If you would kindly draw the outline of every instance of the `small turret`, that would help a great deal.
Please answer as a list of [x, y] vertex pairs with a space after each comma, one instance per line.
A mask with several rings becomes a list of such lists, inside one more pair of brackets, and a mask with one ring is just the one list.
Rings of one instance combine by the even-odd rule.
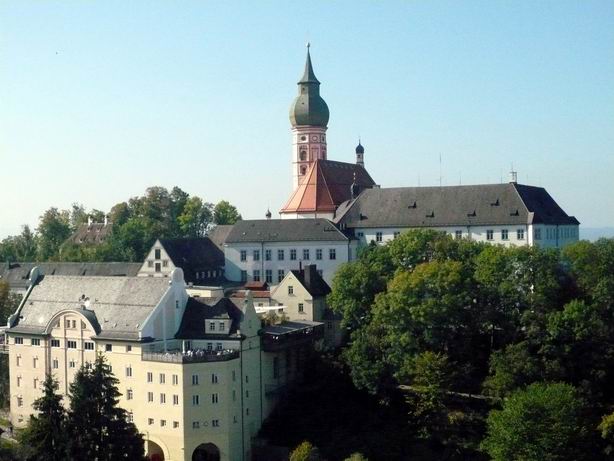
[[271, 219], [272, 215], [272, 214], [269, 208], [267, 208], [267, 211], [265, 215], [266, 219]]
[[356, 148], [355, 150], [356, 154], [356, 164], [361, 166], [364, 167], [364, 148], [361, 144], [361, 143], [359, 138], [359, 143]]

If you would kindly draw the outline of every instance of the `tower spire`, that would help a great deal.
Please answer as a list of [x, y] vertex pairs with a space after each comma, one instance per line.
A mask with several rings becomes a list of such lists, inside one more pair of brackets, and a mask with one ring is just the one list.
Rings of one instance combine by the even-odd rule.
[[310, 46], [311, 46], [309, 42], [307, 42], [307, 54], [304, 73], [302, 79], [297, 83], [300, 84], [311, 83], [320, 84], [314, 73], [310, 55]]

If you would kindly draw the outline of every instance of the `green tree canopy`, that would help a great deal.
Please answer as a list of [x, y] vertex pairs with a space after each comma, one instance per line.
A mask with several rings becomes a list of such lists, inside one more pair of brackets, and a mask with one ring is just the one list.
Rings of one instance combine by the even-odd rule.
[[222, 225], [235, 224], [237, 221], [243, 219], [235, 206], [231, 205], [228, 201], [222, 200], [216, 204], [213, 210], [213, 222], [218, 225]]

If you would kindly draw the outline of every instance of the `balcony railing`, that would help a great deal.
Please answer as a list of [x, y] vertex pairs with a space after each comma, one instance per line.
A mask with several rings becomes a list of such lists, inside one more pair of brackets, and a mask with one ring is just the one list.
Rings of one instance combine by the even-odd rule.
[[191, 363], [216, 362], [232, 360], [239, 357], [239, 350], [227, 350], [213, 351], [197, 350], [184, 352], [178, 351], [156, 352], [143, 351], [142, 356], [142, 361], [151, 361], [173, 363]]

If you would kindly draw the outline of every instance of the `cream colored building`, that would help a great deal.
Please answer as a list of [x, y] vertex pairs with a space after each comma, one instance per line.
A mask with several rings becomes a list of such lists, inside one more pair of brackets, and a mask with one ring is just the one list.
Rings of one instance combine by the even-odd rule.
[[41, 395], [41, 385], [47, 373], [52, 373], [60, 383], [60, 392], [66, 394], [77, 370], [86, 363], [93, 361], [97, 353], [104, 354], [119, 382], [120, 402], [145, 438], [147, 453], [151, 460], [187, 461], [197, 459], [236, 461], [250, 459], [253, 439], [285, 388], [301, 375], [301, 365], [306, 352], [321, 333], [322, 325], [314, 322], [295, 322], [262, 328], [250, 295], [240, 308], [225, 297], [212, 306], [188, 296], [181, 269], [175, 269], [169, 277], [88, 277], [40, 276], [37, 270], [32, 270], [32, 283], [17, 311], [9, 319], [7, 331], [10, 369], [10, 416], [15, 427], [25, 426], [32, 411], [32, 402]]

